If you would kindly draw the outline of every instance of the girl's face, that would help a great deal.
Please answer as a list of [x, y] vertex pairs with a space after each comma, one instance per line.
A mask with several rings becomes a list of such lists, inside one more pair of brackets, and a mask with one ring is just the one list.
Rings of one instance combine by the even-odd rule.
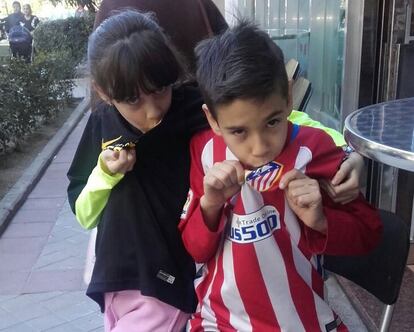
[[[169, 86], [150, 94], [146, 94], [140, 91], [140, 96], [137, 100], [133, 100], [128, 102], [118, 102], [114, 100], [109, 100], [117, 109], [124, 118], [133, 126], [143, 132], [146, 132], [153, 128], [161, 122], [164, 116], [168, 111], [171, 105], [172, 94], [172, 90], [171, 86]], [[105, 100], [107, 99], [98, 91], [101, 97]]]
[[26, 5], [24, 5], [23, 8], [23, 13], [26, 15], [31, 15], [31, 10], [30, 6]]

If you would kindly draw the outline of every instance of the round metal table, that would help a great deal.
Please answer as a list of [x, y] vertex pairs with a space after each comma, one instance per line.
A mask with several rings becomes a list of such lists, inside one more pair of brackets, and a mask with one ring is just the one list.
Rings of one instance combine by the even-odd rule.
[[[395, 100], [368, 106], [360, 109], [350, 114], [345, 120], [344, 136], [349, 145], [362, 155], [377, 162], [399, 169], [411, 172], [414, 172], [414, 97], [405, 99]], [[411, 204], [411, 215], [406, 217], [408, 223], [411, 224], [410, 231], [411, 252], [410, 257], [414, 257], [414, 198], [411, 202], [407, 202], [407, 206]], [[410, 192], [397, 189], [397, 196], [402, 197], [412, 197], [413, 187], [404, 188]], [[409, 173], [411, 177], [414, 177], [414, 173]]]
[[344, 134], [348, 144], [361, 154], [369, 158], [393, 167], [414, 172], [414, 98], [407, 98], [373, 105], [357, 110], [348, 116], [345, 121], [345, 125]]

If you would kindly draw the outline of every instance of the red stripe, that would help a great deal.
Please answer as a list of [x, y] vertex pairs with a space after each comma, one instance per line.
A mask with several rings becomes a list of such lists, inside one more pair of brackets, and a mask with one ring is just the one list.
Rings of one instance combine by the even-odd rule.
[[220, 162], [226, 160], [226, 147], [221, 137], [219, 136], [215, 136], [213, 139], [213, 164], [216, 162]]
[[296, 269], [293, 257], [292, 246], [290, 238], [288, 235], [282, 233], [288, 230], [285, 228], [280, 231], [274, 233], [274, 235], [281, 251], [285, 254], [282, 257], [285, 264], [291, 295], [298, 314], [304, 326], [310, 331], [318, 331], [320, 328], [314, 302], [314, 298], [312, 290], [301, 277]]
[[[239, 290], [240, 296], [250, 320], [253, 331], [261, 331], [276, 330], [280, 328], [271, 303], [258, 261], [255, 250], [253, 245], [246, 245], [233, 243], [233, 260], [240, 264], [234, 264], [234, 273], [236, 277], [236, 285]], [[247, 214], [242, 200], [238, 200], [235, 210], [242, 215]], [[249, 262], [249, 264], [243, 264], [239, 262]]]
[[[236, 283], [239, 290], [242, 301], [248, 314], [253, 331], [263, 331], [276, 330], [280, 329], [279, 325], [274, 312], [262, 275], [254, 247], [255, 246], [233, 243], [233, 251], [234, 261], [239, 263], [234, 266], [236, 279]], [[243, 264], [240, 262], [248, 262], [248, 264]]]

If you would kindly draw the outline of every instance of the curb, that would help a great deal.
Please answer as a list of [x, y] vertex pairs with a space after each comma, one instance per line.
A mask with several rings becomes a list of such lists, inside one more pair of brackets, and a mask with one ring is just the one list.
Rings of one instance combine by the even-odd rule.
[[90, 100], [88, 96], [82, 100], [62, 126], [45, 146], [31, 164], [24, 172], [20, 178], [0, 201], [0, 237], [6, 229], [8, 225], [29, 194], [35, 186], [52, 160], [67, 138], [82, 118], [89, 108]]

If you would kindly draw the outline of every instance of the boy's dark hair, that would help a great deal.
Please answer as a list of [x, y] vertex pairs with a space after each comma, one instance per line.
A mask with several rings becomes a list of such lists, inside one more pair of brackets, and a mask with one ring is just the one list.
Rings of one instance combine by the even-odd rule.
[[220, 35], [204, 41], [198, 44], [195, 50], [197, 61], [197, 80], [206, 103], [215, 118], [216, 116], [216, 107], [230, 103], [237, 99], [241, 99], [263, 101], [273, 93], [277, 93], [287, 100], [289, 92], [288, 83], [283, 54], [281, 50], [264, 31], [260, 30], [257, 26], [246, 20], [242, 20], [236, 27], [229, 29]]
[[151, 93], [175, 83], [184, 77], [185, 71], [175, 50], [162, 32], [161, 28], [155, 22], [151, 14], [130, 10], [119, 11], [101, 23], [89, 38], [88, 49], [88, 63], [91, 76], [95, 83], [109, 99], [113, 99], [119, 102], [126, 102], [135, 100], [139, 95], [140, 88], [144, 93]]
[[19, 5], [21, 8], [21, 5], [19, 1], [13, 1], [12, 6], [17, 5]]

